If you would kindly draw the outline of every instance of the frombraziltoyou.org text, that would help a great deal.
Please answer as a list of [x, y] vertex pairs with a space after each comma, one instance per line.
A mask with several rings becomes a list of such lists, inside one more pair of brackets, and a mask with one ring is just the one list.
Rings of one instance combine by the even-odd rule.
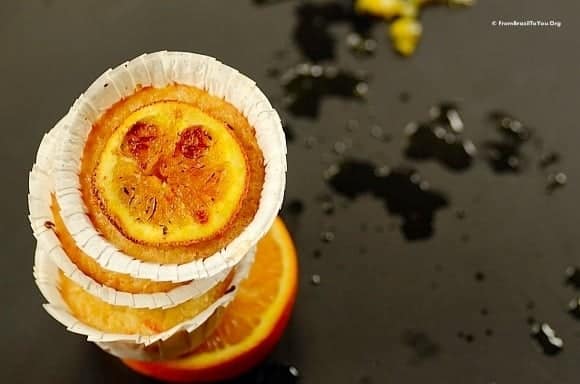
[[558, 28], [562, 27], [562, 22], [558, 20], [517, 20], [492, 20], [491, 25], [495, 27], [509, 27], [513, 28], [524, 27], [547, 27]]

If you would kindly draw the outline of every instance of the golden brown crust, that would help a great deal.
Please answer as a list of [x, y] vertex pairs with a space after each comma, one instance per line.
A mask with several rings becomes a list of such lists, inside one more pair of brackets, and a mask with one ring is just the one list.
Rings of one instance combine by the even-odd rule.
[[178, 324], [193, 318], [207, 308], [224, 294], [231, 281], [232, 274], [224, 281], [219, 283], [201, 296], [187, 301], [177, 306], [165, 309], [160, 308], [154, 309], [142, 309], [111, 305], [93, 296], [65, 276], [61, 270], [59, 285], [60, 291], [72, 314], [84, 323], [96, 329], [109, 333], [128, 334], [153, 335], [170, 329]]
[[71, 261], [86, 275], [90, 277], [97, 282], [119, 291], [131, 293], [143, 293], [147, 294], [161, 292], [167, 292], [177, 287], [188, 283], [157, 282], [145, 279], [134, 278], [129, 275], [109, 271], [103, 268], [94, 260], [83, 252], [76, 244], [72, 236], [64, 224], [60, 212], [56, 199], [53, 195], [51, 208], [54, 220], [54, 230], [59, 239], [63, 249]]
[[[224, 247], [240, 234], [253, 218], [257, 210], [264, 179], [264, 163], [261, 151], [256, 141], [254, 130], [240, 112], [230, 104], [197, 88], [180, 85], [175, 85], [162, 88], [144, 88], [113, 106], [93, 127], [86, 144], [83, 155], [80, 177], [82, 194], [90, 217], [96, 229], [110, 242], [124, 252], [140, 260], [161, 263], [172, 263], [181, 264], [212, 255]], [[174, 101], [191, 104], [203, 112], [226, 125], [235, 137], [247, 159], [248, 177], [247, 188], [238, 210], [224, 228], [208, 238], [188, 244], [179, 245], [173, 244], [140, 244], [128, 238], [110, 221], [101, 206], [99, 200], [92, 187], [95, 170], [108, 139], [116, 128], [132, 113], [145, 106], [162, 101]]]

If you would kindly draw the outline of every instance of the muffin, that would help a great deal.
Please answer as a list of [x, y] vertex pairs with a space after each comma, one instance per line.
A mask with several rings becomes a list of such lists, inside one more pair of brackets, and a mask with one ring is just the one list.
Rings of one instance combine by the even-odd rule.
[[210, 57], [184, 52], [159, 52], [139, 57], [102, 74], [75, 103], [69, 112], [43, 139], [30, 175], [29, 216], [34, 235], [38, 240], [34, 271], [36, 282], [48, 302], [44, 308], [72, 332], [82, 334], [108, 352], [121, 357], [154, 360], [176, 357], [194, 349], [217, 325], [224, 307], [235, 297], [236, 289], [251, 267], [255, 245], [270, 227], [281, 205], [285, 183], [286, 159], [285, 141], [279, 118], [266, 98], [250, 79]]

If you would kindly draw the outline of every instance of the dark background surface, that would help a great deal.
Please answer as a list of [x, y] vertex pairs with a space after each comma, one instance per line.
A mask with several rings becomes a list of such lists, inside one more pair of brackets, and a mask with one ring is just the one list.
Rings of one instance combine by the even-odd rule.
[[[568, 301], [580, 293], [563, 284], [565, 267], [580, 263], [578, 236], [580, 217], [578, 208], [580, 160], [577, 150], [580, 134], [578, 123], [580, 4], [570, 1], [520, 1], [486, 0], [467, 10], [429, 9], [423, 14], [425, 36], [412, 59], [401, 59], [392, 50], [380, 24], [374, 32], [380, 44], [374, 57], [358, 60], [345, 50], [346, 24], [332, 29], [338, 40], [337, 62], [347, 68], [368, 70], [372, 76], [367, 103], [355, 103], [333, 99], [325, 100], [318, 120], [290, 118], [296, 138], [289, 145], [288, 200], [300, 199], [305, 207], [301, 214], [285, 213], [300, 252], [301, 288], [291, 325], [270, 360], [297, 366], [303, 383], [560, 383], [577, 383], [580, 378], [580, 322], [565, 311]], [[5, 247], [0, 262], [1, 342], [0, 383], [148, 383], [78, 336], [68, 333], [42, 310], [42, 299], [32, 280], [33, 240], [26, 216], [27, 174], [42, 135], [65, 113], [74, 100], [103, 70], [140, 54], [163, 49], [194, 51], [212, 55], [252, 77], [274, 101], [282, 95], [278, 81], [266, 75], [276, 50], [285, 49], [290, 53], [281, 65], [291, 65], [301, 57], [290, 39], [295, 22], [293, 1], [259, 7], [245, 0], [169, 1], [55, 0], [33, 1], [3, 0], [0, 4], [0, 71], [2, 75], [0, 172], [2, 176], [0, 238]], [[352, 139], [347, 154], [391, 165], [412, 162], [402, 159], [403, 128], [408, 121], [424, 118], [431, 104], [450, 99], [461, 99], [467, 133], [477, 144], [492, 134], [485, 117], [492, 109], [504, 108], [535, 128], [547, 148], [558, 151], [563, 159], [555, 168], [567, 172], [569, 184], [547, 196], [545, 174], [532, 166], [520, 174], [497, 175], [481, 160], [464, 172], [453, 172], [432, 161], [413, 164], [430, 183], [447, 194], [451, 206], [436, 213], [434, 237], [421, 242], [407, 242], [397, 228], [400, 218], [388, 215], [381, 202], [364, 196], [347, 205], [337, 196], [335, 214], [325, 216], [316, 197], [330, 191], [321, 176], [326, 166], [341, 159], [330, 151], [336, 140]], [[566, 345], [558, 356], [545, 356], [531, 337], [526, 319], [532, 316], [553, 326]], [[492, 20], [512, 18], [561, 20], [562, 28], [500, 29], [489, 26]], [[377, 141], [369, 134], [371, 124], [380, 124], [394, 139], [388, 143]], [[343, 129], [348, 119], [358, 119], [361, 127], [352, 134]], [[331, 229], [337, 237], [328, 244], [320, 242], [320, 232]], [[307, 136], [317, 136], [319, 144], [309, 150], [303, 143]], [[411, 95], [409, 103], [401, 103], [397, 95], [404, 91]], [[320, 286], [309, 284], [312, 273], [321, 275]], [[459, 331], [473, 335], [472, 343], [457, 336]], [[454, 212], [465, 209], [466, 217], [459, 221]], [[480, 271], [486, 277], [480, 282], [473, 276]], [[361, 222], [368, 225], [368, 231], [360, 231]], [[317, 248], [323, 256], [312, 257]]]

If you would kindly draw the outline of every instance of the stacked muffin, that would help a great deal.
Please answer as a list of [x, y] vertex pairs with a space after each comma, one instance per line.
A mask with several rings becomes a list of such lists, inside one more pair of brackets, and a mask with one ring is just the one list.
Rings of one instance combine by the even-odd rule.
[[269, 229], [281, 205], [285, 183], [286, 159], [285, 141], [279, 118], [266, 98], [250, 79], [210, 57], [183, 52], [159, 52], [139, 57], [103, 73], [74, 104], [67, 115], [43, 138], [30, 177], [29, 194], [30, 222], [37, 241], [34, 271], [36, 282], [47, 301], [46, 310], [72, 332], [84, 335], [105, 350], [119, 357], [148, 360], [170, 359], [192, 351], [216, 328], [224, 309], [235, 296], [237, 287], [251, 269], [255, 244]]

